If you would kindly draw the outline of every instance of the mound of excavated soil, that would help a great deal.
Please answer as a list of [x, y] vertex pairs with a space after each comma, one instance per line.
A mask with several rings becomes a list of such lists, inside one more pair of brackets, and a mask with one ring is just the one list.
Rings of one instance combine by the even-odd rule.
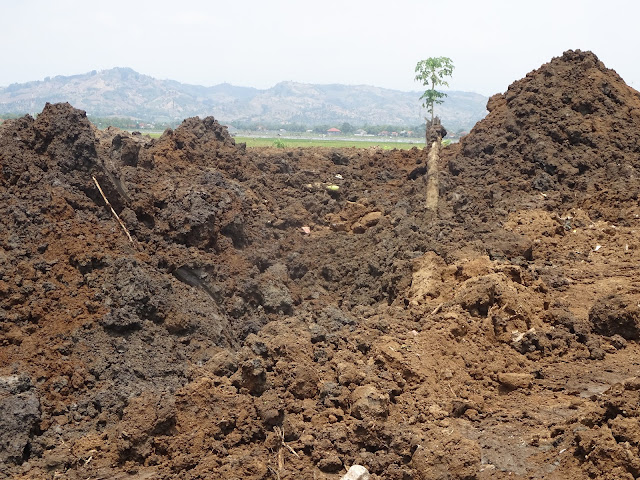
[[[83, 113], [67, 104], [47, 105], [40, 115], [4, 122], [0, 133], [0, 478], [150, 478], [339, 479], [352, 464], [361, 464], [378, 479], [633, 478], [640, 476], [638, 303], [640, 283], [636, 172], [640, 165], [640, 96], [589, 52], [568, 51], [490, 100], [490, 114], [458, 145], [442, 151], [439, 214], [426, 209], [426, 155], [422, 150], [396, 151], [341, 149], [244, 149], [212, 118], [187, 120], [157, 140], [113, 129], [97, 131]], [[131, 236], [131, 241], [103, 198], [98, 185]]]
[[[499, 215], [521, 208], [539, 208], [556, 209], [582, 205], [594, 218], [630, 225], [629, 210], [638, 200], [638, 156], [640, 152], [640, 94], [626, 85], [614, 71], [606, 68], [592, 52], [568, 51], [511, 85], [506, 93], [493, 96], [488, 103], [489, 115], [475, 126], [472, 133], [462, 140], [458, 149], [445, 166], [454, 178], [452, 182], [457, 188], [452, 191], [454, 212], [460, 215]], [[480, 191], [482, 196], [469, 198], [469, 191]], [[472, 188], [480, 183], [482, 189]]]

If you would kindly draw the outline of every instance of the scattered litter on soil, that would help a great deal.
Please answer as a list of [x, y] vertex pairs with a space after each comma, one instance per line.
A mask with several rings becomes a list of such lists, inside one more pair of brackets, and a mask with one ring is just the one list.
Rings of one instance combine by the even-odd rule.
[[341, 479], [350, 471], [388, 480], [556, 478], [634, 479], [640, 476], [640, 287], [639, 260], [640, 95], [589, 52], [567, 51], [489, 100], [489, 114], [460, 143], [441, 150], [437, 215], [427, 205], [426, 150], [250, 148], [238, 145], [213, 118], [190, 119], [156, 139], [112, 129], [97, 131], [82, 112], [66, 104], [47, 105], [40, 115], [5, 121], [0, 132], [0, 478], [227, 479]]

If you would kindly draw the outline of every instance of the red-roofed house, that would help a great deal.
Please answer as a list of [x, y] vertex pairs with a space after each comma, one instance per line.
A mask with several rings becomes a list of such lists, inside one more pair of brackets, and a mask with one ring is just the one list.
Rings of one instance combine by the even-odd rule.
[[340, 134], [341, 132], [340, 130], [334, 127], [331, 128], [327, 130], [327, 132], [329, 135], [333, 135]]

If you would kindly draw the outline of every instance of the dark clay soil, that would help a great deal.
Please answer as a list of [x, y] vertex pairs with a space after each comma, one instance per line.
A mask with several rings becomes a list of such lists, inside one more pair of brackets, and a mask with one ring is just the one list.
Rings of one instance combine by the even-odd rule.
[[[489, 99], [489, 114], [458, 144], [441, 151], [438, 213], [426, 208], [426, 152], [370, 149], [244, 149], [212, 118], [193, 118], [156, 140], [114, 129], [96, 130], [83, 113], [67, 104], [47, 105], [39, 116], [6, 121], [0, 129], [0, 479], [339, 479], [353, 463], [365, 466], [375, 479], [634, 479], [640, 476], [640, 239], [640, 95], [589, 52], [569, 51]], [[97, 184], [130, 233], [132, 242], [107, 206]]]

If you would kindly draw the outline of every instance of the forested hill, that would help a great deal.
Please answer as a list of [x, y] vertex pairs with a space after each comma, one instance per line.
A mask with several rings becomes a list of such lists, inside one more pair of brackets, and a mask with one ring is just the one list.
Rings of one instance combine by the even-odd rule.
[[[426, 115], [420, 104], [418, 91], [407, 92], [362, 85], [357, 86], [337, 84], [323, 85], [282, 82], [266, 90], [223, 84], [210, 87], [185, 84], [170, 80], [161, 80], [137, 72], [129, 68], [114, 68], [79, 75], [48, 77], [43, 80], [0, 87], [0, 115], [11, 113], [29, 113], [41, 111], [46, 102], [68, 102], [93, 116], [106, 117], [110, 116], [129, 117], [151, 121], [170, 121], [187, 117], [212, 115], [223, 122], [237, 122], [294, 123], [308, 125], [349, 123], [355, 125], [375, 124], [414, 125], [422, 123]], [[479, 120], [485, 116], [487, 97], [475, 93], [450, 91], [443, 105], [437, 106], [437, 111], [449, 131], [469, 130]]]

